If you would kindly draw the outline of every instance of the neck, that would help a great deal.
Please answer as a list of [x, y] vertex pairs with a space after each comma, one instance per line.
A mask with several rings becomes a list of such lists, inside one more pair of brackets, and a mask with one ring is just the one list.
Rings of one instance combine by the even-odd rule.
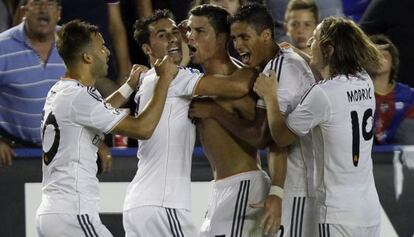
[[394, 86], [394, 82], [389, 80], [390, 76], [390, 73], [382, 73], [384, 74], [375, 75], [374, 78], [373, 82], [374, 84], [375, 92], [379, 94], [387, 94], [392, 90]]
[[311, 51], [309, 47], [305, 47], [307, 48], [300, 49], [300, 50], [308, 55], [312, 54], [311, 53]]
[[326, 66], [320, 70], [320, 74], [321, 74], [323, 79], [327, 80], [331, 79], [331, 73], [329, 69], [329, 66]]
[[267, 63], [271, 60], [279, 53], [280, 49], [280, 47], [275, 42], [271, 41], [268, 46], [265, 45], [263, 46], [265, 50], [264, 49], [263, 55], [264, 53], [264, 61], [260, 64], [261, 70], [263, 70]]
[[68, 70], [64, 76], [78, 81], [83, 85], [86, 86], [94, 86], [96, 80], [91, 74], [91, 73], [80, 66], [74, 66], [73, 68], [69, 68], [68, 66]]
[[27, 26], [27, 22], [24, 27], [28, 38], [31, 44], [51, 44], [54, 36], [53, 33], [48, 35], [36, 34], [35, 32], [31, 31], [29, 27]]
[[215, 57], [208, 60], [201, 64], [206, 74], [215, 74], [228, 75], [232, 73], [236, 70], [236, 66], [232, 63], [227, 53], [219, 56], [220, 57]]

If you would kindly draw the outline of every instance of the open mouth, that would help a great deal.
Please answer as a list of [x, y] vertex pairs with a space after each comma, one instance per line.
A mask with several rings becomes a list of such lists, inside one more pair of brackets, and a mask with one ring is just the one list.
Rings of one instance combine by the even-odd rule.
[[194, 46], [190, 45], [188, 45], [189, 49], [189, 55], [190, 57], [194, 57], [195, 54], [197, 50]]
[[250, 53], [244, 52], [240, 53], [239, 52], [242, 62], [245, 64], [249, 64], [251, 54], [250, 56]]
[[168, 50], [168, 54], [171, 55], [176, 54], [180, 54], [181, 53], [181, 49], [178, 47], [173, 47], [169, 49]]
[[48, 16], [41, 16], [37, 18], [37, 19], [41, 26], [42, 25], [48, 25], [50, 22], [50, 17]]

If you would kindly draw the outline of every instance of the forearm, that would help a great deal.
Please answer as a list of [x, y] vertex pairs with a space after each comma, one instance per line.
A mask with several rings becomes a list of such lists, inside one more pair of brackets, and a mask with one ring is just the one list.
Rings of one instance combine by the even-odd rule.
[[285, 177], [286, 177], [287, 163], [287, 148], [283, 148], [279, 147], [274, 143], [272, 143], [269, 148], [268, 161], [269, 173], [270, 173], [272, 185], [278, 186], [282, 188], [284, 187]]
[[131, 85], [126, 82], [119, 88], [119, 89], [110, 95], [105, 99], [105, 101], [111, 104], [114, 108], [118, 108], [122, 106], [129, 98], [130, 96], [133, 92], [134, 91]]
[[169, 83], [167, 79], [160, 78], [154, 90], [154, 93], [152, 97], [141, 113], [140, 113], [136, 119], [140, 120], [140, 126], [148, 129], [148, 132], [151, 136], [159, 121], [164, 108], [167, 95], [168, 91]]
[[151, 16], [153, 12], [152, 1], [150, 0], [135, 0], [135, 5], [138, 18], [142, 18]]
[[128, 74], [131, 67], [130, 54], [129, 56], [128, 44], [126, 35], [126, 31], [122, 19], [121, 12], [119, 4], [109, 4], [109, 30], [113, 44], [117, 64], [118, 74], [118, 79], [123, 78]]
[[246, 119], [241, 118], [235, 114], [227, 111], [220, 107], [218, 105], [213, 115], [213, 119], [214, 119], [222, 126], [232, 134], [238, 138], [244, 141], [254, 147], [259, 148], [264, 148], [271, 140], [270, 136], [265, 129], [261, 126], [259, 121], [250, 121]]
[[267, 110], [267, 115], [270, 133], [272, 137], [274, 142], [279, 146], [284, 147], [289, 145], [295, 141], [295, 137], [286, 125], [284, 116], [281, 112], [279, 107], [279, 103], [277, 99], [277, 95], [271, 95], [265, 98]]

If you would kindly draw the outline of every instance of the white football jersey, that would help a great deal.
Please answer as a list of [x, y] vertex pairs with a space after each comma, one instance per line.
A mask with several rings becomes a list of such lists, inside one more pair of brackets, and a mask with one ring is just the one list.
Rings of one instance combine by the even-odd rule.
[[[267, 76], [269, 70], [275, 71], [279, 81], [278, 94], [279, 106], [282, 113], [288, 115], [299, 103], [302, 96], [315, 81], [313, 74], [307, 63], [297, 54], [290, 48], [288, 49], [281, 49], [274, 59], [268, 62], [263, 71]], [[288, 157], [287, 172], [284, 187], [286, 195], [295, 196], [314, 196], [313, 173], [314, 162], [311, 135], [307, 135], [300, 138], [293, 144], [288, 147]], [[265, 108], [264, 100], [259, 99], [257, 106], [261, 108]]]
[[[171, 208], [181, 208], [190, 210], [191, 204], [191, 165], [193, 150], [195, 142], [195, 126], [188, 117], [189, 104], [196, 86], [199, 80], [203, 75], [195, 69], [187, 68], [180, 68], [179, 72], [176, 78], [172, 81], [168, 91], [164, 109], [159, 122], [151, 138], [147, 140], [139, 140], [139, 146], [137, 156], [139, 160], [137, 173], [128, 187], [124, 204], [124, 211], [137, 207], [150, 205]], [[135, 100], [138, 106], [138, 114], [141, 113], [153, 95], [154, 88], [158, 79], [155, 70], [151, 69], [146, 73], [142, 75], [140, 88], [136, 95]]]
[[319, 204], [320, 223], [327, 223], [358, 226], [372, 226], [380, 223], [380, 205], [373, 177], [371, 153], [373, 141], [373, 117], [375, 110], [375, 100], [373, 82], [365, 71], [355, 76], [337, 76], [330, 80], [323, 81], [315, 85], [305, 93], [299, 105], [287, 118], [287, 124], [292, 131], [301, 137], [311, 131], [315, 154], [316, 164], [316, 193]]
[[96, 177], [97, 169], [97, 153], [98, 147], [103, 138], [103, 133], [108, 133], [128, 114], [127, 110], [114, 109], [109, 104], [105, 103], [97, 90], [91, 87], [85, 87], [75, 80], [65, 78], [57, 82], [49, 91], [45, 104], [41, 126], [42, 136], [43, 162], [42, 201], [37, 214], [58, 213], [78, 214], [83, 213], [94, 213], [98, 212], [97, 205], [99, 200], [98, 181]]

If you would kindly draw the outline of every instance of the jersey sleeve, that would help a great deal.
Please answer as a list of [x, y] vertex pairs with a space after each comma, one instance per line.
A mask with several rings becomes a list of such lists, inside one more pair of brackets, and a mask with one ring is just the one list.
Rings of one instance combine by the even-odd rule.
[[289, 114], [286, 121], [287, 125], [290, 129], [294, 133], [299, 136], [303, 136], [307, 134], [310, 130], [330, 118], [330, 104], [327, 96], [323, 90], [318, 85], [314, 85], [304, 94], [299, 104], [294, 111]]
[[187, 67], [180, 67], [179, 72], [177, 76], [172, 83], [173, 83], [173, 86], [177, 89], [174, 89], [174, 93], [176, 93], [176, 96], [193, 96], [197, 85], [204, 74], [195, 69]]
[[[300, 100], [303, 94], [311, 85], [314, 81], [313, 76], [309, 68], [305, 67], [302, 62], [298, 62], [292, 58], [288, 59], [280, 58], [281, 62], [279, 66], [272, 66], [266, 67], [263, 73], [269, 75], [270, 70], [274, 70], [278, 77], [279, 83], [277, 91], [280, 111], [284, 114], [288, 114], [296, 107]], [[257, 107], [266, 108], [264, 100], [260, 99], [257, 103]], [[271, 63], [268, 64], [272, 65]]]
[[77, 98], [73, 101], [71, 113], [75, 122], [79, 124], [84, 126], [93, 128], [105, 133], [109, 133], [119, 122], [129, 114], [129, 111], [126, 109], [119, 109], [113, 108], [110, 104], [105, 102], [97, 90], [93, 88], [89, 87], [87, 88], [83, 88], [81, 92], [78, 94]]

